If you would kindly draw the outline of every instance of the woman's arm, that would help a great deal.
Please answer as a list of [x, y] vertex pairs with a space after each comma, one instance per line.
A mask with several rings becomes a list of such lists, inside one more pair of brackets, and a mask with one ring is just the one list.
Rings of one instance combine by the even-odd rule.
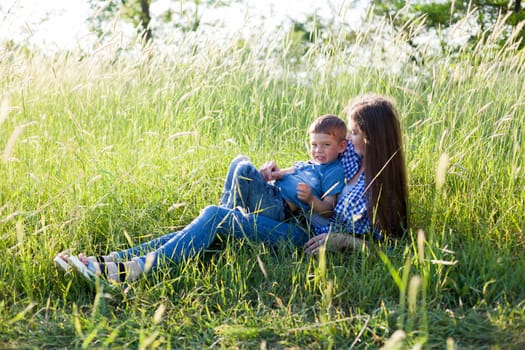
[[318, 254], [321, 247], [325, 246], [327, 251], [360, 250], [368, 247], [368, 243], [362, 239], [349, 234], [333, 233], [329, 234], [325, 233], [316, 236], [310, 239], [304, 246], [304, 252], [308, 254]]

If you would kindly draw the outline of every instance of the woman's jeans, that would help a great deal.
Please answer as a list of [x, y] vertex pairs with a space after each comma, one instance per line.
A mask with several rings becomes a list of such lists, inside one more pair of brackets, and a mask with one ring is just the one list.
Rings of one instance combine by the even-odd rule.
[[[227, 176], [223, 193], [220, 200], [220, 206], [209, 206], [203, 209], [197, 218], [182, 230], [170, 233], [129, 249], [114, 253], [121, 259], [126, 260], [132, 259], [138, 261], [146, 272], [154, 270], [163, 264], [180, 261], [184, 259], [195, 255], [209, 247], [218, 237], [225, 238], [230, 237], [248, 239], [257, 242], [263, 242], [274, 246], [280, 242], [286, 241], [301, 247], [308, 239], [308, 232], [294, 221], [284, 222], [285, 214], [283, 209], [279, 209], [272, 191], [277, 189], [266, 183], [258, 171], [245, 156], [238, 156], [231, 163]], [[265, 215], [253, 214], [260, 208], [268, 208], [277, 219], [273, 219]], [[238, 205], [252, 213], [247, 213], [243, 210], [235, 209]]]
[[280, 192], [279, 188], [267, 182], [263, 177], [258, 170], [249, 160], [246, 156], [238, 156], [231, 162], [220, 201], [220, 205], [227, 208], [241, 207], [250, 213], [257, 213], [278, 221], [284, 221], [287, 217], [287, 210]]
[[170, 233], [130, 249], [118, 252], [119, 258], [127, 260], [134, 259], [141, 264], [145, 272], [152, 271], [163, 265], [172, 262], [177, 262], [197, 254], [210, 246], [218, 236], [225, 238], [229, 237], [244, 238], [254, 241], [275, 245], [280, 242], [287, 241], [301, 247], [308, 240], [308, 234], [302, 227], [292, 223], [280, 222], [261, 215], [244, 213], [238, 210], [216, 206], [208, 206], [201, 211], [200, 215], [182, 230]]

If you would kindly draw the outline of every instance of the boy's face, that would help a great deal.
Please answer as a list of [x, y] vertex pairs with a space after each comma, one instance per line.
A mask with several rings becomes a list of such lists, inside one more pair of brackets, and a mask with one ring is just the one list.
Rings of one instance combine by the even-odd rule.
[[310, 133], [310, 152], [312, 160], [320, 164], [329, 163], [337, 159], [340, 153], [344, 152], [346, 145], [346, 140], [339, 141], [333, 136], [328, 134], [314, 133]]

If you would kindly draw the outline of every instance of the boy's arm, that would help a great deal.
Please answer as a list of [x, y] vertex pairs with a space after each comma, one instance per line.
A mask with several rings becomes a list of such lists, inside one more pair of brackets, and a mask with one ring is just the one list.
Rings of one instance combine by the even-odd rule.
[[279, 169], [276, 162], [274, 161], [267, 161], [259, 170], [260, 173], [266, 181], [269, 181], [281, 179], [285, 174], [293, 173], [295, 171], [294, 167], [287, 168], [283, 169]]
[[281, 169], [261, 168], [260, 171], [261, 174], [266, 181], [278, 180], [282, 178], [283, 176], [287, 174], [291, 174], [295, 171], [294, 167], [289, 167], [291, 168]]
[[333, 212], [337, 199], [337, 195], [326, 196], [322, 199], [319, 198], [312, 194], [310, 186], [304, 183], [300, 183], [297, 188], [297, 194], [298, 198], [309, 205], [315, 213], [328, 218], [332, 216]]
[[272, 177], [275, 179], [281, 179], [284, 175], [289, 174], [293, 174], [295, 170], [295, 168], [294, 167], [290, 167], [288, 168], [282, 169], [272, 172]]

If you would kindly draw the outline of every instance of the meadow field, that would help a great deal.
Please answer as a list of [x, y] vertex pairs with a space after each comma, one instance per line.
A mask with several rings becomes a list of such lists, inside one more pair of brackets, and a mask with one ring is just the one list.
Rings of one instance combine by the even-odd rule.
[[[406, 51], [369, 47], [372, 58], [398, 64], [363, 64], [360, 49], [349, 50], [335, 38], [328, 45], [311, 47], [298, 61], [287, 39], [264, 47], [234, 39], [228, 44], [184, 42], [166, 52], [153, 47], [127, 52], [113, 43], [89, 53], [44, 54], [14, 48], [0, 52], [0, 348], [110, 348], [365, 349], [521, 349], [525, 347], [525, 83], [525, 52], [511, 40], [501, 47], [488, 37], [475, 47], [435, 55], [421, 49], [417, 60], [406, 59]], [[271, 158], [284, 165], [308, 157], [306, 127], [320, 113], [341, 114], [348, 100], [367, 91], [393, 96], [401, 112], [410, 188], [410, 232], [392, 249], [380, 246], [350, 253], [330, 253], [317, 257], [305, 256], [300, 249], [284, 244], [276, 248], [246, 241], [225, 239], [217, 249], [141, 279], [121, 293], [112, 294], [89, 285], [76, 275], [64, 275], [53, 266], [53, 257], [60, 251], [107, 253], [186, 226], [206, 205], [217, 204], [229, 161], [237, 154], [246, 154], [258, 165]], [[408, 38], [394, 37], [399, 48]]]

